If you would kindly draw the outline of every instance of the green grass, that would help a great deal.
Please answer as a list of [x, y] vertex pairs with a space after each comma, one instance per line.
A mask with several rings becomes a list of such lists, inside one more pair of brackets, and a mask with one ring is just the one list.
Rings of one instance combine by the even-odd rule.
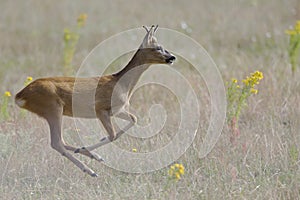
[[[99, 178], [90, 178], [50, 147], [48, 124], [44, 120], [28, 112], [23, 116], [11, 97], [8, 107], [10, 118], [0, 122], [0, 198], [5, 199], [165, 199], [300, 199], [299, 153], [300, 145], [299, 131], [300, 127], [300, 78], [298, 70], [292, 77], [288, 54], [288, 37], [284, 32], [299, 19], [294, 13], [300, 13], [295, 0], [283, 1], [238, 1], [230, 0], [225, 2], [215, 1], [136, 1], [127, 2], [118, 0], [110, 3], [95, 1], [66, 1], [55, 4], [51, 1], [35, 2], [16, 1], [0, 1], [0, 7], [5, 8], [1, 14], [0, 24], [0, 96], [7, 90], [14, 95], [23, 87], [27, 76], [35, 78], [46, 76], [61, 76], [63, 63], [63, 29], [73, 23], [79, 14], [87, 13], [88, 19], [79, 39], [72, 62], [76, 71], [92, 48], [101, 41], [121, 31], [146, 25], [157, 24], [185, 33], [181, 23], [188, 23], [189, 35], [204, 46], [217, 64], [224, 81], [229, 81], [233, 77], [241, 79], [251, 72], [258, 70], [264, 72], [264, 77], [259, 86], [259, 93], [248, 99], [248, 106], [241, 112], [239, 125], [240, 135], [234, 144], [230, 143], [231, 132], [229, 127], [225, 125], [219, 140], [208, 156], [204, 158], [199, 157], [202, 140], [209, 123], [210, 111], [210, 97], [202, 77], [196, 74], [180, 59], [173, 67], [189, 77], [201, 103], [200, 127], [193, 143], [177, 162], [184, 164], [185, 172], [180, 181], [164, 190], [168, 180], [168, 168], [145, 174], [131, 174], [118, 171], [84, 157], [77, 156], [99, 174]], [[137, 139], [124, 135], [114, 143], [129, 151], [134, 148], [141, 152], [151, 151], [164, 145], [169, 141], [177, 130], [179, 117], [178, 102], [169, 100], [174, 96], [164, 89], [147, 87], [139, 90], [132, 98], [132, 107], [141, 124], [146, 123], [149, 119], [148, 111], [153, 103], [160, 102], [171, 115], [169, 121], [159, 135], [146, 140]], [[66, 141], [78, 146], [82, 145], [76, 132], [72, 119], [64, 118], [64, 132]], [[87, 133], [81, 128], [81, 136], [92, 142], [101, 136], [99, 132]], [[115, 60], [108, 72], [116, 70], [125, 64]]]

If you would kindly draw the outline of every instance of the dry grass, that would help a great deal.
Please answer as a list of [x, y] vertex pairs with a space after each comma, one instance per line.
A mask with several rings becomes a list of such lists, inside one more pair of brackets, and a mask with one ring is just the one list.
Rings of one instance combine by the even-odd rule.
[[[87, 24], [80, 39], [74, 62], [75, 66], [80, 66], [81, 61], [96, 44], [110, 36], [125, 30], [151, 24], [156, 24], [186, 33], [203, 45], [216, 62], [225, 81], [233, 77], [241, 78], [255, 70], [263, 71], [265, 78], [259, 86], [260, 93], [249, 100], [249, 107], [242, 113], [240, 126], [241, 134], [234, 145], [229, 140], [231, 133], [226, 125], [217, 144], [207, 157], [200, 159], [198, 155], [203, 134], [206, 130], [209, 117], [209, 96], [201, 78], [186, 70], [181, 69], [179, 64], [175, 65], [176, 69], [180, 70], [197, 83], [193, 86], [202, 102], [200, 128], [192, 145], [178, 161], [186, 167], [186, 173], [181, 181], [164, 190], [167, 183], [167, 168], [150, 173], [142, 174], [132, 174], [120, 172], [85, 158], [79, 157], [99, 173], [100, 178], [91, 178], [81, 172], [71, 163], [50, 148], [48, 127], [45, 121], [27, 112], [25, 117], [20, 114], [20, 110], [11, 102], [10, 108], [11, 120], [0, 122], [0, 198], [5, 199], [300, 199], [299, 153], [300, 145], [300, 93], [299, 70], [292, 76], [287, 55], [288, 38], [283, 31], [294, 24], [300, 12], [300, 7], [295, 0], [281, 1], [231, 0], [222, 2], [218, 1], [136, 1], [127, 2], [119, 0], [109, 2], [91, 1], [68, 1], [52, 3], [54, 1], [17, 1], [1, 1], [0, 38], [0, 93], [9, 90], [14, 94], [21, 89], [27, 76], [39, 77], [46, 76], [57, 76], [62, 74], [62, 41], [63, 29], [71, 24], [75, 24], [76, 17], [81, 13], [87, 13], [88, 17]], [[157, 148], [170, 139], [178, 124], [178, 116], [177, 103], [169, 100], [173, 95], [150, 87], [134, 96], [133, 107], [141, 122], [146, 124], [148, 116], [144, 114], [153, 103], [160, 102], [164, 105], [166, 110], [174, 114], [160, 135], [148, 140], [140, 140], [124, 136], [115, 143], [127, 150], [135, 148], [142, 152]], [[65, 118], [64, 129], [66, 140], [77, 145], [81, 145], [72, 120]], [[187, 33], [181, 26], [185, 22], [192, 31]]]

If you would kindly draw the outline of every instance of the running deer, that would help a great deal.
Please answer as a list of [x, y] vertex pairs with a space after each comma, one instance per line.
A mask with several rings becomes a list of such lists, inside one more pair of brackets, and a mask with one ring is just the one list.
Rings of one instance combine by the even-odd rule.
[[[15, 101], [18, 106], [37, 114], [48, 122], [50, 129], [51, 147], [60, 153], [72, 162], [84, 172], [94, 177], [98, 176], [94, 171], [72, 155], [72, 152], [84, 155], [101, 162], [104, 160], [101, 157], [92, 151], [99, 147], [115, 140], [119, 137], [136, 123], [136, 117], [128, 111], [129, 101], [132, 91], [143, 72], [148, 69], [151, 64], [172, 64], [176, 58], [156, 42], [158, 40], [153, 36], [159, 26], [152, 26], [149, 28], [143, 26], [146, 30], [146, 34], [141, 45], [127, 65], [120, 71], [114, 74], [98, 77], [85, 78], [65, 77], [55, 77], [41, 78], [34, 81], [27, 86], [16, 95]], [[62, 134], [62, 115], [73, 117], [90, 118], [99, 118], [108, 135], [95, 144], [90, 146], [78, 148], [69, 145], [64, 142]], [[73, 104], [72, 97], [74, 93], [75, 81], [76, 83], [76, 95], [80, 94], [82, 99], [80, 107], [85, 108], [82, 112], [74, 113], [72, 108]], [[112, 117], [116, 117], [125, 120], [130, 122], [121, 130], [116, 131], [112, 124]], [[117, 90], [116, 94], [118, 101], [111, 103], [114, 89], [118, 83], [127, 73], [129, 75], [124, 82], [120, 82], [123, 90]], [[95, 100], [94, 104], [87, 104], [84, 100], [86, 93], [94, 89], [94, 94]], [[94, 112], [88, 113], [92, 110]], [[132, 73], [129, 71], [135, 71]]]

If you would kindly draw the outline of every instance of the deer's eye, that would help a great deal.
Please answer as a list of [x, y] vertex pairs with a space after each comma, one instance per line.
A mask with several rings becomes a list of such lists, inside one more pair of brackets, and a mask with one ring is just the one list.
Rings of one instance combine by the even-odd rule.
[[157, 46], [155, 49], [159, 51], [162, 51], [163, 50], [161, 46]]

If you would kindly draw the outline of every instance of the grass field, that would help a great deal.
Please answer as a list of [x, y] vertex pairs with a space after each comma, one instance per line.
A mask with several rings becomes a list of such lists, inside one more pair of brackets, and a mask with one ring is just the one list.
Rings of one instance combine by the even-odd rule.
[[[0, 21], [0, 94], [10, 91], [12, 96], [8, 98], [8, 108], [9, 118], [0, 120], [0, 199], [154, 199], [300, 199], [300, 133], [300, 68], [292, 75], [287, 51], [289, 39], [284, 30], [291, 28], [300, 17], [300, 4], [298, 0], [245, 0], [207, 1], [203, 0], [179, 1], [120, 1], [66, 1], [54, 2], [49, 0], [39, 1], [35, 0], [25, 1], [0, 1], [1, 16]], [[248, 99], [248, 106], [243, 109], [239, 123], [240, 135], [232, 142], [232, 133], [229, 126], [225, 123], [221, 136], [212, 151], [204, 159], [198, 155], [209, 122], [210, 112], [209, 94], [201, 75], [197, 75], [180, 59], [174, 64], [174, 68], [189, 78], [201, 104], [200, 126], [192, 144], [175, 163], [181, 163], [185, 168], [185, 173], [179, 181], [171, 181], [168, 177], [169, 166], [153, 172], [137, 174], [122, 172], [83, 157], [77, 156], [99, 174], [99, 178], [91, 178], [50, 147], [48, 124], [42, 119], [31, 113], [22, 111], [14, 104], [13, 96], [24, 87], [24, 82], [29, 75], [35, 78], [51, 76], [61, 76], [63, 72], [63, 32], [65, 28], [76, 25], [76, 20], [80, 13], [86, 13], [88, 17], [85, 25], [81, 30], [73, 62], [75, 70], [79, 69], [82, 61], [97, 44], [113, 35], [129, 29], [155, 24], [181, 32], [193, 38], [205, 48], [215, 62], [225, 83], [233, 78], [242, 79], [256, 70], [263, 72], [264, 78], [258, 86], [259, 92]], [[132, 106], [140, 124], [146, 124], [149, 120], [148, 111], [152, 104], [161, 104], [169, 116], [165, 125], [159, 134], [149, 139], [139, 139], [124, 135], [115, 144], [128, 151], [135, 147], [139, 153], [152, 151], [163, 146], [171, 140], [177, 130], [180, 118], [180, 112], [176, 98], [171, 92], [150, 86], [141, 89], [133, 95]], [[76, 133], [76, 128], [71, 118], [65, 118], [63, 129], [66, 141], [77, 146], [81, 146], [81, 137], [86, 137], [86, 141], [100, 139], [103, 132], [84, 133], [84, 129], [80, 129], [81, 136]], [[168, 80], [175, 85], [177, 80]], [[101, 155], [101, 148], [97, 152]]]

